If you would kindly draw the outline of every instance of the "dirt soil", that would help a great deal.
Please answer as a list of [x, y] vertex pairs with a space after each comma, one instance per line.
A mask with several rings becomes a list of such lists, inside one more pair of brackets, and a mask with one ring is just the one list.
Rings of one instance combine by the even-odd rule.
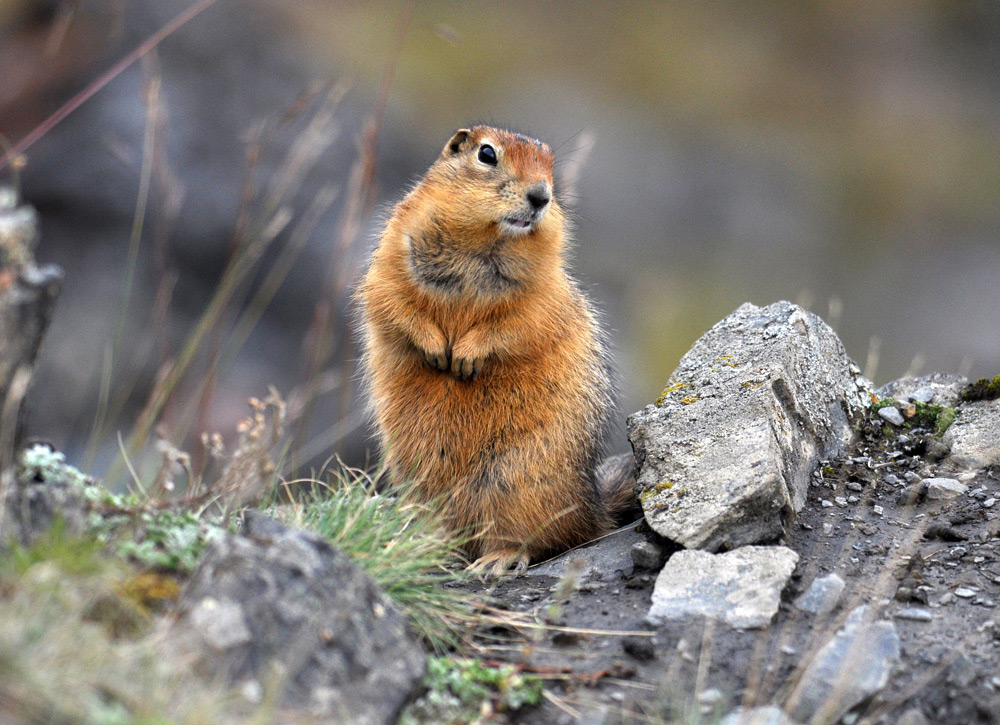
[[[526, 575], [471, 586], [498, 602], [497, 625], [479, 636], [482, 658], [509, 662], [546, 677], [552, 696], [541, 707], [508, 715], [510, 722], [538, 723], [713, 722], [737, 706], [786, 702], [794, 684], [815, 653], [834, 634], [854, 607], [865, 602], [896, 626], [902, 650], [886, 688], [843, 718], [843, 723], [895, 723], [906, 710], [919, 709], [930, 723], [964, 725], [1000, 722], [1000, 468], [962, 475], [933, 459], [942, 452], [929, 432], [916, 429], [899, 436], [872, 422], [844, 457], [824, 463], [814, 476], [806, 504], [779, 542], [798, 552], [801, 559], [769, 629], [738, 631], [723, 624], [699, 621], [653, 628], [645, 620], [657, 571], [633, 565], [632, 546], [643, 538], [675, 551], [641, 523], [529, 571]], [[803, 612], [792, 603], [815, 579], [835, 571], [847, 584], [835, 610], [824, 616]], [[952, 500], [928, 500], [922, 478], [957, 475], [969, 489]]]

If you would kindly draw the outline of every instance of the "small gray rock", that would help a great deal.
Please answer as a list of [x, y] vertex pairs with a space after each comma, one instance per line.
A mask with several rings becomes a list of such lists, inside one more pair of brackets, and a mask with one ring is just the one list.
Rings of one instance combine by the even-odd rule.
[[957, 498], [963, 494], [968, 490], [968, 486], [953, 478], [927, 478], [922, 480], [922, 486], [927, 498], [934, 500], [944, 500]]
[[649, 637], [636, 636], [626, 636], [622, 641], [622, 648], [625, 653], [640, 661], [646, 662], [654, 660], [656, 655], [654, 645]]
[[747, 709], [740, 708], [731, 713], [722, 720], [718, 725], [797, 725], [781, 708], [774, 706], [767, 706]]
[[822, 616], [827, 614], [835, 609], [845, 586], [844, 580], [834, 572], [826, 576], [815, 579], [806, 591], [796, 599], [795, 606], [801, 610]]
[[927, 622], [932, 620], [932, 615], [928, 610], [916, 607], [907, 607], [893, 614], [895, 618], [907, 620]]
[[645, 540], [633, 544], [630, 552], [633, 561], [636, 567], [642, 569], [659, 569], [663, 564], [666, 559], [666, 553], [662, 545], [646, 540]]
[[928, 720], [920, 710], [914, 708], [909, 710], [908, 710], [897, 720], [896, 725], [930, 725]]
[[878, 415], [885, 420], [895, 426], [902, 426], [904, 422], [904, 419], [900, 411], [896, 408], [892, 406], [886, 406], [878, 410]]
[[863, 604], [851, 612], [844, 625], [818, 653], [803, 673], [786, 706], [791, 717], [800, 722], [837, 722], [852, 708], [886, 686], [892, 665], [900, 656], [899, 639], [893, 624], [887, 621], [867, 621], [868, 608]]
[[734, 627], [751, 629], [767, 626], [778, 609], [781, 595], [798, 561], [798, 554], [785, 547], [746, 546], [723, 554], [713, 554], [696, 550], [681, 551], [672, 555], [657, 578], [647, 619], [657, 625], [667, 621], [682, 621], [698, 616], [717, 618]]
[[251, 641], [252, 637], [241, 608], [235, 601], [227, 598], [220, 600], [210, 597], [204, 597], [190, 612], [190, 622], [199, 633], [206, 644], [214, 650], [221, 652]]

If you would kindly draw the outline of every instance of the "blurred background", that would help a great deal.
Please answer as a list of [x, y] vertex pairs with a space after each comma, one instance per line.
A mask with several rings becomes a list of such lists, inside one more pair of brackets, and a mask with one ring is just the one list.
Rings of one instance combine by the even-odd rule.
[[477, 121], [511, 127], [545, 140], [557, 150], [561, 189], [576, 223], [573, 272], [602, 308], [621, 375], [622, 404], [613, 449], [624, 450], [623, 416], [654, 399], [681, 356], [703, 331], [747, 300], [760, 305], [787, 298], [815, 310], [838, 331], [850, 355], [880, 384], [908, 373], [943, 371], [978, 377], [1000, 373], [1000, 5], [992, 2], [715, 1], [702, 3], [404, 2], [217, 0], [0, 0], [0, 131], [12, 145], [191, 6], [205, 7], [32, 144], [3, 174], [40, 211], [43, 232], [38, 258], [66, 268], [65, 288], [41, 355], [30, 405], [29, 432], [50, 439], [76, 462], [103, 470], [136, 428], [192, 451], [203, 431], [220, 431], [228, 441], [248, 399], [274, 385], [288, 401], [298, 466], [318, 465], [334, 450], [361, 464], [372, 446], [355, 373], [349, 297], [385, 213], [434, 159], [454, 129]]

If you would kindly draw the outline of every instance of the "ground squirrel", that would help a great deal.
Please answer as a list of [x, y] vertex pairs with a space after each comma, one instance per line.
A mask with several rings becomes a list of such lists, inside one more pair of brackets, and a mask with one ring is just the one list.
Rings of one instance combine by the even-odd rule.
[[449, 525], [470, 537], [466, 547], [479, 569], [524, 568], [530, 559], [579, 545], [610, 529], [615, 514], [632, 502], [631, 455], [597, 472], [602, 439], [612, 403], [606, 352], [590, 305], [566, 271], [567, 219], [553, 195], [553, 153], [546, 143], [485, 125], [456, 132], [427, 173], [391, 213], [359, 291], [365, 345], [363, 364], [370, 387], [377, 428], [393, 484], [411, 480], [421, 498], [442, 505]]

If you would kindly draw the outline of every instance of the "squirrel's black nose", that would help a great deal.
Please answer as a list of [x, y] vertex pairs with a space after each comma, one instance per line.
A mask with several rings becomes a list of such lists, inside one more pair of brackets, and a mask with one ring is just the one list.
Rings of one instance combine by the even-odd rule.
[[547, 186], [543, 181], [530, 186], [526, 194], [527, 199], [535, 211], [539, 210], [549, 203], [551, 196]]

